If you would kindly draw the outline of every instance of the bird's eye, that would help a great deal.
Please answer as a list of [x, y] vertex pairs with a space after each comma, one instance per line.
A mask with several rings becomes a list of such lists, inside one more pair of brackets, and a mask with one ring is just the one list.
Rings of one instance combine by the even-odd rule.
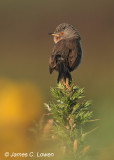
[[64, 35], [64, 32], [61, 32], [60, 35]]

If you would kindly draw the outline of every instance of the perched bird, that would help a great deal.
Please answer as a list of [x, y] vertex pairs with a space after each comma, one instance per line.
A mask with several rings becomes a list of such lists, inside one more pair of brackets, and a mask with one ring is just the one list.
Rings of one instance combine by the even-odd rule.
[[50, 57], [49, 62], [49, 70], [50, 74], [55, 70], [59, 72], [57, 82], [62, 81], [64, 81], [68, 87], [68, 84], [72, 81], [71, 72], [76, 69], [79, 65], [81, 61], [82, 55], [82, 49], [80, 41], [81, 39], [79, 32], [71, 25], [66, 23], [62, 23], [56, 28], [54, 33], [50, 33], [48, 34], [54, 36], [54, 40], [55, 44]]

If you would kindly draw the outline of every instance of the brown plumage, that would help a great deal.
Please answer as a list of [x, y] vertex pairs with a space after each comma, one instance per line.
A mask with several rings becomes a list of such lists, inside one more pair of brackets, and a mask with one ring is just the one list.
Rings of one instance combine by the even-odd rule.
[[58, 78], [57, 82], [58, 82], [63, 79], [64, 79], [65, 83], [68, 77], [69, 82], [73, 81], [72, 80], [71, 75], [70, 71], [71, 72], [76, 69], [79, 65], [81, 61], [82, 55], [82, 50], [80, 42], [81, 39], [79, 33], [72, 25], [66, 23], [60, 24], [56, 29], [54, 33], [49, 33], [54, 36], [54, 40], [55, 44], [50, 57], [49, 62], [49, 70], [50, 74], [55, 70], [59, 72]]

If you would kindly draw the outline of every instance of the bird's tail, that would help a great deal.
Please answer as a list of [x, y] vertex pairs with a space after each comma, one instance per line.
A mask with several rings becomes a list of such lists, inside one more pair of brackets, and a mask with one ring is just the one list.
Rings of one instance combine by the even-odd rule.
[[67, 77], [70, 85], [71, 81], [72, 83], [72, 79], [71, 74], [67, 67], [62, 63], [58, 64], [58, 69], [59, 73], [57, 81], [58, 84], [60, 82], [58, 81], [64, 80], [66, 82]]

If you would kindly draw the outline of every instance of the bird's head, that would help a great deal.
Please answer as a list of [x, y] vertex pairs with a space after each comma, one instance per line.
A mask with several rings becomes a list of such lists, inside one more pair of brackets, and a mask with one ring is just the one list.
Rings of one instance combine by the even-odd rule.
[[78, 38], [76, 39], [80, 38], [79, 32], [71, 25], [66, 23], [63, 23], [58, 26], [56, 27], [58, 28], [56, 28], [54, 33], [49, 33], [49, 34], [54, 36], [54, 42], [56, 43], [62, 39], [74, 38]]

